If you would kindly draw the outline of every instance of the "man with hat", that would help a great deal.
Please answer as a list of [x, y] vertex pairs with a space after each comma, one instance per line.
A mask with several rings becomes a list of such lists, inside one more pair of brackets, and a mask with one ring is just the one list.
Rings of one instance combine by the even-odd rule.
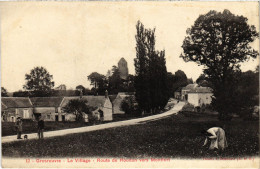
[[22, 121], [21, 117], [17, 117], [17, 120], [15, 126], [17, 130], [17, 139], [23, 139], [21, 138], [22, 130]]
[[39, 117], [38, 126], [38, 135], [39, 139], [43, 139], [43, 135], [44, 125], [44, 120], [43, 116], [41, 116]]

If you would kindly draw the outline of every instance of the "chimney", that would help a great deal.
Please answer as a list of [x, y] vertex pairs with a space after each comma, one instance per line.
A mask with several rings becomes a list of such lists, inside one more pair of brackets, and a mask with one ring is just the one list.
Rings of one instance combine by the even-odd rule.
[[108, 98], [108, 91], [106, 89], [105, 94], [105, 98]]

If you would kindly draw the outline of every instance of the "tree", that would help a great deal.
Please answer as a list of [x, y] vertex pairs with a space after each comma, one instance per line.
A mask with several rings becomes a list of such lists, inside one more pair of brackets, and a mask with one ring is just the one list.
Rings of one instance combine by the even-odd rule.
[[210, 83], [208, 79], [205, 75], [206, 74], [201, 74], [196, 81], [197, 84], [203, 87], [211, 87], [211, 89], [213, 85]]
[[136, 102], [133, 96], [128, 96], [126, 97], [125, 97], [121, 103], [120, 108], [127, 114], [132, 114], [136, 113], [137, 107], [135, 105]]
[[159, 109], [163, 109], [167, 103], [169, 98], [169, 93], [167, 81], [167, 73], [165, 59], [165, 51], [155, 51], [155, 29], [145, 29], [143, 24], [139, 20], [136, 26], [137, 32], [136, 37], [136, 58], [134, 58], [136, 75], [135, 80], [135, 89], [136, 91], [135, 96], [140, 110], [144, 112], [154, 112]]
[[95, 90], [93, 91], [97, 93], [95, 94], [104, 94], [106, 89], [106, 77], [103, 75], [96, 72], [91, 73], [88, 77], [88, 80], [90, 80], [91, 84], [92, 85], [94, 86], [93, 90]]
[[108, 83], [110, 93], [111, 93], [115, 94], [119, 92], [123, 92], [123, 82], [121, 78], [120, 79], [120, 74], [119, 70], [117, 66], [113, 66], [112, 69], [112, 74], [109, 78], [108, 80], [109, 82], [108, 81], [109, 85]]
[[76, 86], [76, 94], [79, 95], [80, 95], [80, 93], [81, 91], [84, 96], [86, 93], [86, 89], [83, 85], [80, 85]]
[[179, 70], [177, 71], [176, 71], [174, 75], [172, 81], [173, 79], [172, 86], [172, 90], [173, 92], [177, 90], [178, 88], [187, 86], [188, 84], [188, 79], [185, 73], [186, 72], [181, 71], [183, 70]]
[[234, 95], [234, 90], [233, 86], [235, 85], [234, 74], [240, 71], [240, 63], [246, 61], [250, 58], [256, 58], [258, 54], [250, 45], [258, 36], [255, 26], [248, 25], [246, 17], [233, 15], [229, 10], [225, 10], [222, 12], [210, 11], [204, 15], [200, 15], [191, 28], [187, 30], [187, 35], [182, 44], [183, 52], [180, 57], [184, 59], [185, 62], [192, 61], [204, 66], [204, 73], [209, 80], [213, 85], [213, 90], [214, 98], [212, 102], [213, 107], [219, 112], [220, 119], [230, 119], [229, 113], [233, 113], [234, 107], [230, 98]]
[[1, 87], [1, 97], [8, 97], [7, 92], [7, 90], [3, 87]]
[[74, 114], [76, 117], [76, 121], [83, 121], [84, 119], [84, 113], [86, 114], [90, 114], [91, 112], [94, 108], [92, 108], [88, 106], [87, 105], [87, 101], [79, 99], [73, 99], [75, 100], [70, 100], [67, 104], [63, 109], [65, 112]]
[[252, 115], [254, 106], [259, 105], [259, 74], [258, 72], [248, 71], [246, 72], [244, 72], [237, 74], [237, 78], [239, 79], [236, 87], [236, 96], [233, 101], [234, 102], [235, 102], [237, 109], [238, 107], [237, 112], [243, 117], [248, 118]]
[[50, 75], [48, 71], [43, 67], [36, 67], [30, 71], [30, 74], [26, 74], [25, 77], [26, 83], [23, 87], [24, 89], [29, 91], [33, 93], [32, 95], [37, 96], [46, 96], [51, 94], [51, 91], [54, 86], [54, 82], [52, 81], [53, 77], [54, 76]]

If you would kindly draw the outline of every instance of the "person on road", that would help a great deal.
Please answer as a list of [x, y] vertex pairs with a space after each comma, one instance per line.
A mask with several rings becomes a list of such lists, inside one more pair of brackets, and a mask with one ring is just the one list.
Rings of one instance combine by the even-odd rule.
[[21, 138], [22, 132], [22, 121], [21, 117], [17, 117], [17, 120], [15, 124], [16, 129], [17, 133], [17, 139], [23, 139]]
[[210, 150], [214, 150], [218, 149], [223, 150], [228, 147], [226, 138], [225, 133], [225, 132], [222, 128], [218, 127], [213, 127], [207, 130], [203, 130], [202, 133], [206, 138], [204, 142], [203, 146], [206, 146], [209, 140], [211, 141], [209, 148]]
[[43, 139], [44, 124], [44, 120], [42, 116], [39, 117], [38, 126], [38, 135], [39, 139]]

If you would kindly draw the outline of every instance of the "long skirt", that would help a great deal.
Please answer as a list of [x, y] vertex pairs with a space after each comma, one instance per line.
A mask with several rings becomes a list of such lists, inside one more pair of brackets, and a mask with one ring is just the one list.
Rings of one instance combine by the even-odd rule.
[[217, 137], [218, 138], [212, 139], [211, 138], [211, 143], [209, 149], [213, 150], [213, 149], [217, 148], [215, 149], [219, 149], [223, 150], [228, 147], [226, 138], [225, 133], [226, 132], [222, 129], [220, 127], [216, 133]]

